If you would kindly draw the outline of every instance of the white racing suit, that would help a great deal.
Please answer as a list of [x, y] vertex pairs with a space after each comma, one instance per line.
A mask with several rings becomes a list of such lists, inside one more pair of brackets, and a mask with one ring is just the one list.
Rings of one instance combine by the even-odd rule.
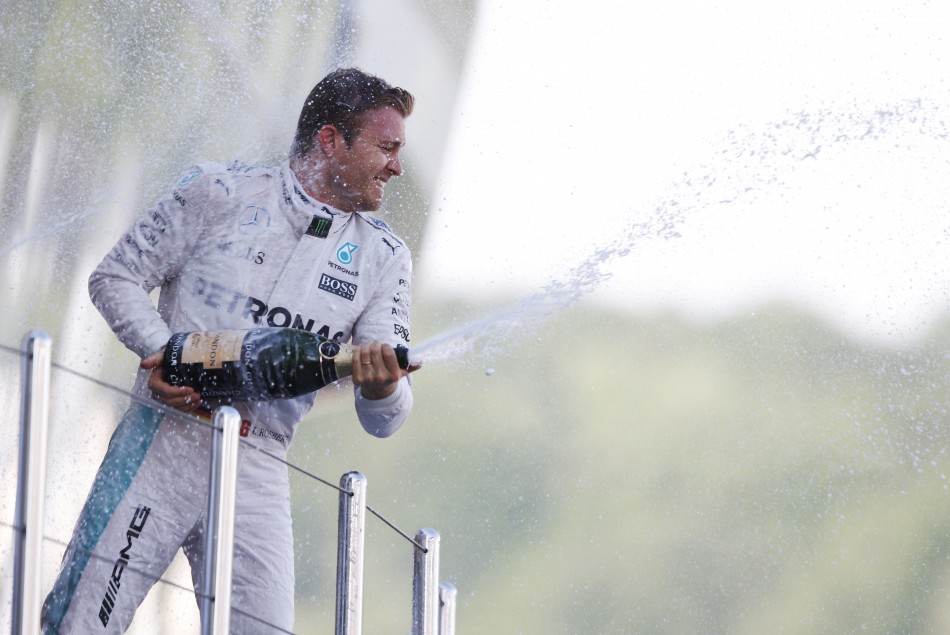
[[[408, 342], [410, 252], [382, 221], [363, 213], [343, 213], [308, 197], [286, 162], [276, 169], [205, 163], [185, 173], [171, 194], [141, 216], [89, 277], [90, 297], [121, 341], [142, 358], [163, 348], [172, 332], [253, 328], [257, 326], [293, 327], [356, 343], [378, 340], [393, 345]], [[187, 417], [133, 403], [116, 429], [67, 549], [60, 574], [43, 607], [44, 632], [119, 633], [127, 628], [139, 604], [182, 546], [189, 560], [196, 592], [201, 588], [209, 469], [210, 431]], [[293, 629], [294, 590], [293, 557], [287, 466], [261, 451], [284, 459], [298, 422], [313, 404], [314, 394], [287, 400], [234, 403], [242, 417], [234, 560], [232, 629], [240, 633], [281, 632]], [[410, 382], [404, 377], [391, 397], [375, 401], [363, 399], [355, 387], [356, 412], [363, 427], [373, 436], [388, 437], [405, 422], [412, 405]], [[148, 371], [140, 370], [133, 391], [148, 399]], [[157, 311], [147, 294], [161, 286]]]

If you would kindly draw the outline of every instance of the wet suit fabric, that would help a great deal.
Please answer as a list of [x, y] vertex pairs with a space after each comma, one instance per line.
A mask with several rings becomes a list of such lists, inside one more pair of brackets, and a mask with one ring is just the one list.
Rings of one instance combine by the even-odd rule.
[[[203, 164], [186, 171], [170, 194], [140, 217], [89, 277], [90, 297], [121, 341], [142, 358], [164, 347], [172, 332], [252, 328], [262, 326], [298, 328], [355, 343], [377, 340], [395, 345], [408, 342], [411, 262], [408, 249], [383, 221], [367, 214], [341, 212], [308, 197], [287, 164], [272, 168]], [[123, 633], [148, 591], [182, 547], [189, 560], [196, 591], [201, 585], [209, 464], [210, 429], [188, 417], [133, 403], [116, 429], [67, 548], [60, 573], [44, 605], [44, 633]], [[298, 423], [314, 404], [314, 394], [287, 400], [233, 403], [242, 416], [235, 538], [232, 627], [235, 632], [268, 632], [267, 624], [289, 631], [293, 628], [294, 573], [288, 478], [283, 460]], [[406, 421], [413, 402], [410, 381], [405, 377], [390, 398], [374, 401], [364, 399], [354, 387], [356, 413], [363, 428], [373, 436], [388, 437]], [[132, 391], [146, 403], [148, 371], [140, 370]], [[148, 292], [161, 287], [157, 309]]]

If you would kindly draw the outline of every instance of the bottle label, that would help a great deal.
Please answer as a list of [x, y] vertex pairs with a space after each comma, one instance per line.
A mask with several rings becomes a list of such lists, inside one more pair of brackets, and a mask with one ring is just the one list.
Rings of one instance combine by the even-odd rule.
[[200, 364], [206, 369], [220, 369], [224, 363], [241, 361], [242, 343], [247, 332], [238, 330], [226, 330], [224, 331], [196, 332], [190, 333], [185, 341], [181, 355], [182, 364]]

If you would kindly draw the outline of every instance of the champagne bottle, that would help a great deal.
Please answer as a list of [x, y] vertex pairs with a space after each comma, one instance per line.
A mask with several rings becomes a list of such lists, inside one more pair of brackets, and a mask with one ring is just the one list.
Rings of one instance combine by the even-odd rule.
[[[168, 384], [194, 387], [203, 397], [241, 401], [269, 400], [290, 398], [315, 391], [352, 373], [353, 346], [298, 329], [286, 328], [260, 328], [249, 330], [235, 330], [184, 332], [173, 335], [165, 347], [162, 367], [164, 379]], [[395, 348], [400, 367], [408, 368], [408, 349], [400, 345]]]

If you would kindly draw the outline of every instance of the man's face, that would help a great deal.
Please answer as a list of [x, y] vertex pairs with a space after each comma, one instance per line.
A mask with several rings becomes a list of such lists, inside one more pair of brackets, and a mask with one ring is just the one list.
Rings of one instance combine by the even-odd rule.
[[331, 203], [343, 211], [375, 211], [381, 207], [385, 184], [391, 178], [402, 174], [399, 152], [405, 141], [404, 118], [396, 109], [386, 106], [363, 113], [361, 129], [348, 148], [344, 146], [330, 158], [330, 173], [331, 181], [328, 185], [334, 199]]

